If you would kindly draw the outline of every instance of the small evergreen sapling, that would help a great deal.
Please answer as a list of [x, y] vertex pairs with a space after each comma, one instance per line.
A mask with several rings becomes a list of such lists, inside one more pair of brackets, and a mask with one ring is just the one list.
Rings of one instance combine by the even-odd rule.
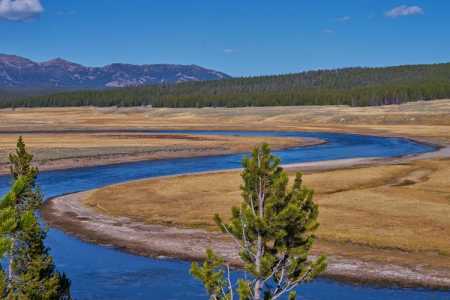
[[322, 255], [314, 260], [307, 259], [315, 238], [314, 233], [319, 225], [317, 221], [318, 213], [318, 207], [313, 200], [313, 191], [303, 186], [301, 173], [297, 173], [292, 187], [288, 188], [288, 176], [280, 165], [280, 160], [271, 154], [268, 144], [264, 144], [253, 151], [251, 158], [245, 158], [243, 162], [244, 169], [242, 173], [243, 184], [241, 187], [243, 200], [240, 207], [233, 207], [230, 223], [226, 223], [216, 214], [215, 221], [225, 233], [229, 234], [239, 246], [240, 252], [240, 257], [244, 264], [244, 269], [250, 279], [239, 279], [235, 287], [229, 279], [229, 269], [223, 265], [223, 260], [216, 256], [210, 249], [207, 253], [207, 259], [203, 265], [193, 264], [191, 270], [192, 275], [204, 283], [206, 289], [212, 299], [221, 299], [233, 300], [233, 288], [241, 300], [260, 300], [277, 299], [287, 294], [290, 300], [296, 299], [295, 287], [302, 283], [312, 280], [326, 269], [326, 259]]

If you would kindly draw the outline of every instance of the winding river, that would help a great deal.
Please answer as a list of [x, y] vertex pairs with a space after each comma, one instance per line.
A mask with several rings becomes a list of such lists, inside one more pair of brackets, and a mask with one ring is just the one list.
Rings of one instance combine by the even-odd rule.
[[[151, 259], [124, 253], [106, 245], [96, 245], [83, 242], [58, 230], [50, 228], [47, 240], [59, 270], [64, 271], [72, 281], [72, 291], [75, 299], [165, 299], [181, 299], [185, 300], [206, 299], [200, 284], [191, 278], [188, 272], [190, 263], [178, 260], [162, 259]], [[139, 162], [103, 166], [43, 172], [39, 175], [39, 182], [46, 197], [51, 197], [67, 193], [86, 190], [136, 179], [168, 175], [236, 168], [240, 167], [242, 154]], [[326, 140], [326, 144], [307, 147], [292, 148], [275, 152], [281, 157], [283, 164], [361, 157], [391, 157], [418, 154], [434, 150], [433, 146], [417, 143], [407, 139], [379, 137], [350, 134], [298, 132], [185, 131], [164, 131], [172, 133], [212, 134], [259, 136], [282, 136], [311, 137]], [[409, 300], [422, 299], [450, 299], [448, 292], [421, 289], [384, 288], [371, 286], [346, 284], [324, 279], [319, 279], [311, 283], [300, 287], [302, 296], [304, 300], [359, 299]], [[0, 192], [6, 192], [10, 180], [8, 176], [0, 176]]]

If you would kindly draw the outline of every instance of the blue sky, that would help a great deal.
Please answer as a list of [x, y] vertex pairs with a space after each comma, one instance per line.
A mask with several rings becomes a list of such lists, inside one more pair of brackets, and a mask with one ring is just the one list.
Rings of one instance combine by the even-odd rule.
[[235, 76], [286, 73], [314, 69], [353, 66], [379, 66], [404, 64], [450, 62], [450, 0], [413, 1], [367, 0], [316, 1], [290, 0], [277, 1], [255, 0], [166, 0], [162, 1], [142, 0], [0, 0], [0, 53], [16, 54], [40, 61], [61, 57], [83, 64], [97, 66], [118, 62], [141, 64], [148, 63], [168, 63], [195, 64], [223, 71]]

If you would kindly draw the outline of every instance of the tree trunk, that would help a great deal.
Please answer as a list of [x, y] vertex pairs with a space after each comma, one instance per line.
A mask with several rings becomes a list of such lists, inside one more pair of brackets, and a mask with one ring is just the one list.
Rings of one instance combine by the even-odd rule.
[[8, 261], [8, 279], [7, 277], [8, 286], [11, 287], [14, 280], [14, 272], [13, 267], [14, 257], [16, 250], [16, 239], [17, 238], [13, 237], [11, 243], [12, 241], [12, 248], [10, 249], [10, 253]]
[[[255, 259], [255, 264], [257, 276], [254, 289], [254, 300], [261, 300], [261, 294], [263, 282], [260, 272], [261, 272], [261, 261], [263, 254], [263, 244], [262, 237], [260, 232], [258, 232], [257, 247], [257, 251]], [[263, 190], [263, 183], [261, 177], [259, 179], [258, 202], [258, 214], [261, 219], [264, 217], [264, 200], [265, 194]], [[258, 163], [260, 167], [260, 159], [258, 159]]]
[[13, 257], [12, 254], [9, 258], [8, 267], [8, 281], [11, 282], [12, 280], [12, 278], [13, 274], [12, 276], [13, 271], [12, 270]]
[[255, 259], [255, 263], [257, 275], [257, 278], [255, 283], [254, 292], [254, 300], [261, 300], [262, 280], [260, 277], [261, 266], [262, 246], [262, 239], [260, 235], [258, 233], [257, 247], [257, 251]]

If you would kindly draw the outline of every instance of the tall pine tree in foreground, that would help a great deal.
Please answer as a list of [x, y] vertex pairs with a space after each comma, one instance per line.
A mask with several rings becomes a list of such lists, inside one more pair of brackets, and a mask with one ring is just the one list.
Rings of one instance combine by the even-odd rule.
[[70, 300], [70, 282], [65, 275], [57, 272], [52, 258], [49, 254], [49, 250], [44, 244], [47, 232], [41, 228], [36, 215], [37, 210], [42, 204], [42, 195], [36, 183], [36, 178], [39, 170], [31, 165], [33, 156], [27, 152], [24, 142], [20, 136], [15, 153], [9, 155], [13, 183], [10, 190], [0, 201], [0, 255], [7, 258], [7, 270], [0, 270], [0, 291], [2, 298], [11, 299], [56, 300]]
[[229, 267], [224, 265], [224, 261], [210, 250], [207, 251], [207, 257], [203, 265], [192, 264], [191, 272], [193, 276], [202, 281], [211, 299], [233, 300], [237, 295], [241, 300], [263, 300], [276, 299], [288, 294], [290, 300], [296, 299], [295, 287], [302, 283], [312, 280], [326, 268], [326, 257], [319, 257], [314, 260], [309, 260], [308, 255], [315, 239], [314, 232], [318, 227], [318, 207], [313, 201], [313, 191], [303, 186], [302, 181], [302, 175], [298, 173], [291, 188], [288, 187], [288, 177], [286, 173], [280, 166], [280, 160], [271, 154], [268, 144], [264, 144], [253, 151], [251, 158], [245, 158], [243, 162], [244, 169], [242, 173], [243, 184], [241, 187], [243, 200], [241, 206], [232, 208], [232, 216], [229, 224], [225, 224], [216, 214], [216, 223], [238, 243], [240, 248], [240, 256], [244, 264], [244, 271], [250, 275], [234, 284], [230, 279]]

